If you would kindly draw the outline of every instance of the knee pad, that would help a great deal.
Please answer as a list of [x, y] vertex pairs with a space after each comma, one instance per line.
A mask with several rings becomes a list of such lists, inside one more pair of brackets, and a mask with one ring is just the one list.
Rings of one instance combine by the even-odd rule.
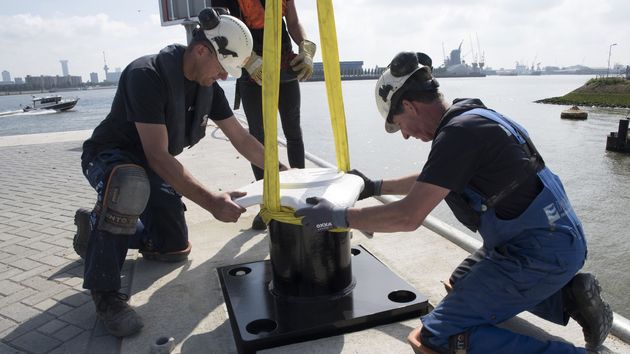
[[134, 164], [122, 164], [114, 167], [111, 172], [103, 196], [97, 230], [104, 231], [114, 234], [130, 235], [135, 233], [136, 229], [136, 224], [140, 215], [144, 210], [147, 204], [150, 193], [150, 186], [147, 174], [143, 168]]

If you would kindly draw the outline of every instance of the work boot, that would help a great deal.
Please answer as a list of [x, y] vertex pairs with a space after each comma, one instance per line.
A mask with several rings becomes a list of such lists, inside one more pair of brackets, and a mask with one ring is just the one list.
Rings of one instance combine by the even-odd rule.
[[139, 251], [145, 259], [154, 261], [158, 261], [171, 263], [183, 261], [187, 260], [189, 254], [190, 254], [192, 246], [190, 242], [188, 242], [188, 247], [182, 250], [163, 253], [157, 252], [158, 251], [144, 250], [140, 249]]
[[80, 258], [84, 259], [87, 251], [88, 243], [91, 231], [91, 224], [90, 220], [91, 216], [91, 211], [85, 208], [81, 208], [76, 211], [74, 219], [74, 223], [77, 227], [77, 231], [73, 239], [73, 247], [75, 251], [80, 257]]
[[251, 228], [254, 230], [259, 230], [257, 231], [266, 230], [267, 226], [262, 218], [263, 217], [259, 214], [257, 214], [253, 220]]
[[139, 332], [143, 326], [142, 320], [132, 307], [127, 304], [129, 297], [127, 294], [120, 293], [116, 291], [100, 292], [92, 290], [91, 294], [96, 307], [96, 312], [97, 316], [103, 323], [105, 328], [109, 334], [118, 337], [125, 337]]
[[601, 288], [595, 276], [589, 273], [578, 273], [562, 290], [564, 299], [566, 306], [566, 310], [572, 319], [578, 322], [582, 328], [586, 345], [586, 349], [593, 352], [597, 352], [604, 342], [612, 327], [613, 315], [611, 308], [601, 297]]

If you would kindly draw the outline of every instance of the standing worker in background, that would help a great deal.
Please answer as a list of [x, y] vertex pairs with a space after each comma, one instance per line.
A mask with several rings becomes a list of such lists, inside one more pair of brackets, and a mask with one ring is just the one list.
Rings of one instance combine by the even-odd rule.
[[375, 232], [411, 231], [420, 227], [428, 214], [444, 199], [460, 222], [481, 235], [484, 245], [459, 265], [449, 279], [447, 296], [428, 314], [422, 318], [422, 326], [411, 332], [409, 342], [417, 353], [555, 353], [584, 353], [585, 349], [560, 341], [545, 342], [495, 326], [526, 310], [557, 324], [566, 325], [570, 317], [581, 325], [588, 353], [597, 353], [612, 327], [612, 310], [601, 298], [599, 285], [593, 274], [577, 273], [585, 262], [587, 250], [583, 229], [569, 202], [559, 178], [549, 170], [523, 128], [502, 115], [485, 107], [479, 99], [456, 99], [451, 106], [445, 101], [428, 64], [420, 54], [406, 52], [398, 54], [377, 82], [375, 96], [378, 109], [385, 120], [385, 130], [390, 133], [400, 130], [403, 138], [413, 137], [426, 142], [433, 141], [428, 158], [420, 174], [384, 181], [373, 181], [356, 171], [364, 179], [365, 187], [359, 199], [384, 194], [405, 195], [401, 200], [385, 205], [362, 208], [339, 208], [322, 198], [307, 199], [313, 206], [296, 211], [305, 226], [321, 231], [333, 227], [346, 227]]
[[[280, 115], [283, 132], [287, 142], [287, 151], [290, 168], [305, 168], [305, 152], [300, 123], [300, 108], [301, 102], [299, 82], [307, 80], [313, 74], [313, 57], [316, 51], [316, 45], [307, 39], [304, 29], [299, 20], [294, 0], [282, 0], [282, 14], [284, 18], [282, 24], [282, 38], [280, 83], [278, 108]], [[264, 133], [262, 107], [262, 62], [264, 23], [264, 0], [212, 0], [213, 7], [226, 7], [232, 15], [238, 17], [245, 23], [252, 33], [254, 43], [252, 53], [250, 58], [244, 67], [243, 75], [237, 80], [237, 102], [239, 94], [242, 100], [244, 110], [249, 126], [249, 132], [257, 138], [259, 142], [264, 143]], [[256, 230], [263, 230], [267, 227], [259, 214], [253, 219], [252, 228]], [[264, 179], [263, 170], [252, 164], [255, 180]], [[297, 55], [292, 51], [291, 39], [298, 45], [299, 50]]]
[[82, 171], [97, 194], [95, 210], [80, 209], [74, 217], [78, 230], [74, 240], [74, 248], [85, 261], [84, 288], [89, 289], [96, 307], [97, 316], [103, 321], [105, 329], [114, 336], [123, 337], [138, 332], [143, 326], [140, 316], [126, 303], [128, 296], [119, 292], [121, 287], [120, 274], [129, 247], [138, 249], [145, 259], [169, 262], [185, 260], [191, 251], [182, 195], [208, 211], [217, 219], [224, 222], [236, 222], [245, 210], [231, 200], [244, 194], [236, 192], [215, 192], [206, 188], [175, 158], [184, 148], [193, 146], [204, 137], [208, 119], [212, 119], [238, 151], [251, 162], [262, 168], [264, 161], [264, 147], [243, 128], [235, 117], [217, 80], [225, 80], [228, 74], [238, 77], [252, 50], [252, 37], [245, 25], [236, 18], [218, 13], [212, 9], [204, 9], [199, 15], [200, 25], [188, 46], [170, 45], [155, 55], [144, 56], [130, 63], [122, 73], [110, 113], [95, 129], [91, 137], [83, 144]]

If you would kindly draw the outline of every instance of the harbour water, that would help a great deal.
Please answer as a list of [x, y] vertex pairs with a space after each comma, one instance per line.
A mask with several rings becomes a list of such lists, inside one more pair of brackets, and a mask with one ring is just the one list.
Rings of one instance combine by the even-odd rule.
[[[630, 305], [627, 300], [630, 289], [630, 261], [626, 255], [630, 252], [630, 246], [627, 241], [630, 225], [630, 156], [605, 151], [606, 136], [617, 129], [618, 121], [628, 116], [630, 110], [581, 107], [590, 113], [586, 121], [569, 121], [560, 119], [560, 112], [568, 106], [535, 104], [533, 100], [562, 95], [582, 85], [590, 77], [584, 76], [491, 76], [483, 78], [444, 78], [439, 80], [448, 101], [458, 97], [480, 97], [486, 105], [514, 119], [526, 127], [548, 166], [561, 177], [570, 199], [585, 228], [589, 244], [589, 256], [584, 269], [597, 274], [603, 286], [605, 295], [615, 311], [630, 319]], [[372, 177], [392, 177], [419, 173], [430, 149], [430, 144], [415, 140], [403, 140], [399, 134], [386, 134], [383, 128], [383, 121], [378, 114], [374, 102], [374, 80], [342, 82], [351, 160], [351, 165]], [[73, 111], [65, 112], [30, 112], [0, 116], [0, 136], [92, 129], [106, 116], [116, 89], [102, 89], [60, 93], [65, 96], [76, 96], [81, 99]], [[334, 146], [324, 82], [309, 82], [302, 84], [302, 124], [306, 150], [334, 163]], [[0, 96], [0, 112], [13, 111], [30, 102], [31, 95]], [[470, 234], [467, 230], [459, 225], [443, 204], [434, 211], [435, 216]], [[222, 83], [230, 102], [233, 98], [234, 81]], [[418, 249], [418, 257], [422, 257], [422, 250]]]

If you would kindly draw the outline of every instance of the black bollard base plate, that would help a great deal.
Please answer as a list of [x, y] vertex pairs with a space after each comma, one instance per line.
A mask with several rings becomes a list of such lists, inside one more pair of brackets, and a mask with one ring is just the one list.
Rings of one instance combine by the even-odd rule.
[[289, 301], [285, 298], [274, 296], [269, 290], [269, 284], [272, 279], [271, 261], [253, 262], [217, 268], [238, 352], [243, 353], [252, 353], [258, 350], [345, 333], [416, 317], [425, 314], [430, 310], [428, 300], [409, 284], [394, 273], [362, 246], [352, 247], [352, 272], [357, 284], [350, 294], [336, 298], [327, 298], [308, 301]]

